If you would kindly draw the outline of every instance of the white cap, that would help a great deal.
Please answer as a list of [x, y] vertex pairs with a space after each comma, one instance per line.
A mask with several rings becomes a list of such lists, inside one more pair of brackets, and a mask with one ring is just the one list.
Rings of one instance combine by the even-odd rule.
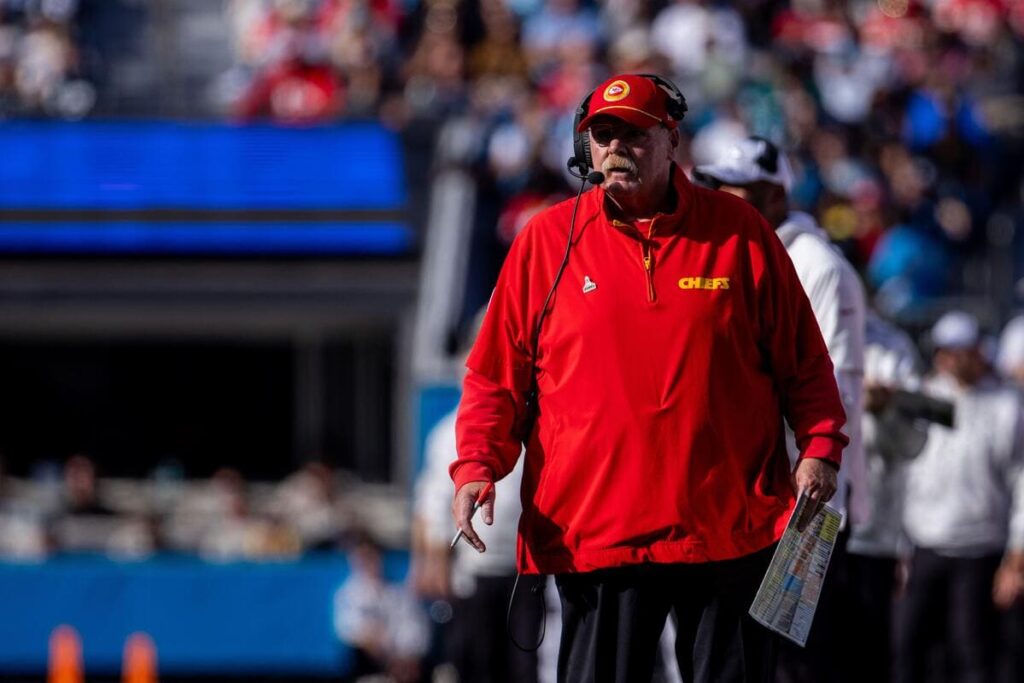
[[931, 340], [935, 348], [952, 349], [963, 349], [977, 347], [981, 339], [979, 322], [976, 317], [963, 311], [950, 311], [942, 316], [935, 324], [931, 331]]
[[1024, 364], [1024, 315], [1018, 315], [1007, 323], [1000, 336], [996, 367], [1002, 375], [1008, 376], [1017, 368]]
[[791, 167], [785, 154], [773, 143], [763, 138], [753, 136], [737, 142], [722, 160], [717, 163], [697, 166], [693, 173], [696, 180], [705, 182], [709, 180], [716, 184], [742, 186], [762, 181], [781, 186], [789, 193], [793, 180]]

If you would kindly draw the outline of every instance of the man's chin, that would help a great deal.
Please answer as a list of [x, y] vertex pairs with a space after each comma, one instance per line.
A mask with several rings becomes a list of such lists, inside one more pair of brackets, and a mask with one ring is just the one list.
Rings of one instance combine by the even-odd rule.
[[639, 190], [640, 184], [635, 178], [617, 177], [607, 178], [603, 186], [606, 192], [614, 196], [623, 196], [635, 194]]

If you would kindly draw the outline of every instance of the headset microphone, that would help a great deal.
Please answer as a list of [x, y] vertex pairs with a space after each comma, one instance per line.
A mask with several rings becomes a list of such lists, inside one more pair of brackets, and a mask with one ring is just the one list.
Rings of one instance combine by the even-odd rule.
[[603, 173], [596, 171], [586, 172], [590, 167], [590, 163], [589, 159], [582, 163], [578, 161], [576, 155], [568, 159], [566, 166], [570, 175], [581, 180], [585, 180], [592, 185], [599, 185], [604, 182], [605, 177]]

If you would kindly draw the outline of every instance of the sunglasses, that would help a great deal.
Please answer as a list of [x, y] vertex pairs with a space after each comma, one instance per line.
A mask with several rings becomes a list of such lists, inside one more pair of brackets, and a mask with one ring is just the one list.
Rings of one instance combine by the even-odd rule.
[[649, 130], [627, 125], [614, 125], [601, 124], [590, 127], [588, 131], [591, 139], [600, 147], [607, 147], [613, 139], [618, 139], [622, 144], [633, 146], [643, 144], [649, 138]]

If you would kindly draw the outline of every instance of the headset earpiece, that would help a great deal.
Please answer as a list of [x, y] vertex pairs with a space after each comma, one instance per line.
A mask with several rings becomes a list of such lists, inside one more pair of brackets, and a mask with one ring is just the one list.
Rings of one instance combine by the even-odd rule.
[[568, 168], [578, 173], [578, 177], [584, 177], [589, 173], [592, 166], [592, 158], [588, 131], [578, 131], [577, 129], [587, 113], [590, 101], [594, 91], [591, 91], [583, 100], [575, 112], [573, 120], [573, 156], [568, 161]]
[[682, 121], [689, 109], [684, 96], [677, 86], [670, 81], [656, 74], [637, 74], [652, 81], [668, 95], [666, 106], [666, 110], [670, 117], [676, 121]]

